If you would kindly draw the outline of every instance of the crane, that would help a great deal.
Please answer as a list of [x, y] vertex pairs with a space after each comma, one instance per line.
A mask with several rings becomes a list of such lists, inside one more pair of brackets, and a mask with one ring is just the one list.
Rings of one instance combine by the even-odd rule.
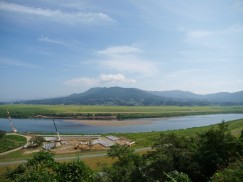
[[61, 139], [58, 131], [54, 120], [54, 117], [52, 117], [52, 120], [56, 131], [57, 135], [58, 136], [57, 141], [59, 144], [57, 145], [60, 145]]
[[7, 111], [8, 118], [10, 123], [11, 129], [12, 127], [12, 132], [15, 133], [17, 133], [17, 129], [15, 127], [10, 115], [9, 111]]

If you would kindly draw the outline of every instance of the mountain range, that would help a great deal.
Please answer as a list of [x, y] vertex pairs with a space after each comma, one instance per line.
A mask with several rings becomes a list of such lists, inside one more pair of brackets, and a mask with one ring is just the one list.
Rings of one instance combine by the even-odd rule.
[[63, 104], [68, 105], [72, 104], [77, 105], [81, 104], [82, 105], [126, 105], [130, 106], [139, 105], [146, 105], [144, 106], [153, 105], [243, 105], [243, 91], [233, 93], [223, 92], [212, 94], [201, 95], [186, 91], [175, 90], [169, 91], [147, 91], [139, 89], [133, 88], [109, 87], [111, 88], [101, 87], [95, 87], [97, 88], [92, 88], [82, 93], [76, 93], [65, 97], [61, 97], [57, 98], [36, 100], [20, 101], [14, 103], [33, 104]]

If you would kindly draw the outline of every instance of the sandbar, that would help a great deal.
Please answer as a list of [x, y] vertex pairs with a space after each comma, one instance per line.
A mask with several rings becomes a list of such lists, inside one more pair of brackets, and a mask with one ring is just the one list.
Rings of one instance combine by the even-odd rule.
[[70, 122], [80, 123], [82, 124], [94, 126], [120, 126], [137, 125], [143, 125], [150, 124], [154, 121], [148, 120], [75, 120], [71, 119], [73, 120], [65, 120], [63, 121]]

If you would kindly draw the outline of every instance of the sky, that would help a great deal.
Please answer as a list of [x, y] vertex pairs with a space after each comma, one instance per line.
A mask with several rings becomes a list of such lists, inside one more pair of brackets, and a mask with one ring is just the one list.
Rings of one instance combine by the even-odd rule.
[[235, 92], [243, 90], [243, 0], [206, 0], [202, 1], [196, 0], [138, 0], [34, 0], [0, 0], [0, 101], [21, 100], [49, 98], [69, 95], [73, 93], [81, 93], [92, 87], [106, 87], [117, 86], [129, 88], [136, 88], [153, 91], [176, 90], [182, 90], [202, 94], [221, 92]]

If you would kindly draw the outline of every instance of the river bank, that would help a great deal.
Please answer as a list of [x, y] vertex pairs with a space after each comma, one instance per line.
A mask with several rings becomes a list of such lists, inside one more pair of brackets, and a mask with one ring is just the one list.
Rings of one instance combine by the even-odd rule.
[[86, 125], [95, 126], [120, 126], [137, 125], [144, 125], [149, 124], [154, 121], [148, 120], [66, 120], [66, 119], [63, 121], [68, 122], [73, 122], [82, 124]]

